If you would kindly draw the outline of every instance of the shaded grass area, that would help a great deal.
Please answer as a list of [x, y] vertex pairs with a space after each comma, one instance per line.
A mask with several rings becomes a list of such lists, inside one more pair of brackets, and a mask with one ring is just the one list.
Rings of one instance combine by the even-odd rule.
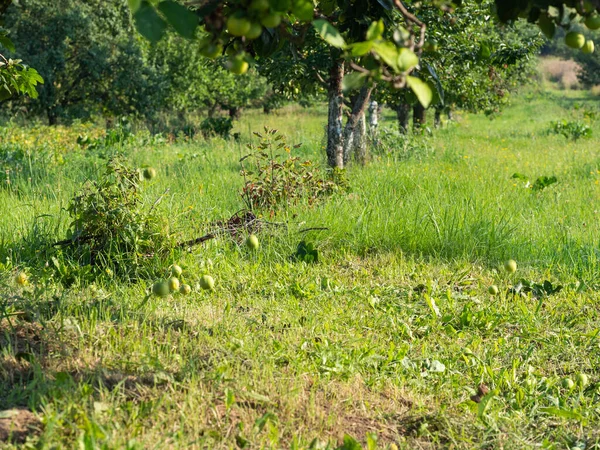
[[[18, 175], [0, 191], [0, 402], [3, 408], [27, 406], [43, 420], [42, 430], [28, 439], [38, 447], [173, 448], [336, 448], [346, 434], [364, 443], [376, 438], [381, 448], [522, 448], [593, 448], [599, 444], [598, 369], [598, 205], [600, 170], [597, 123], [591, 140], [570, 141], [547, 133], [550, 121], [581, 116], [581, 108], [554, 93], [524, 95], [498, 120], [466, 115], [418, 144], [435, 148], [434, 153], [399, 161], [394, 153], [376, 154], [368, 168], [349, 168], [350, 190], [314, 207], [299, 204], [269, 219], [288, 222], [288, 227], [269, 228], [260, 234], [261, 249], [256, 255], [226, 238], [212, 240], [189, 253], [173, 254], [163, 267], [177, 261], [184, 269], [183, 280], [194, 284], [203, 272], [214, 275], [217, 290], [142, 302], [152, 279], [130, 284], [106, 277], [92, 284], [75, 279], [67, 289], [46, 261], [45, 243], [63, 239], [69, 220], [64, 208], [81, 182], [97, 175], [105, 161], [97, 154], [74, 150], [64, 155], [64, 164], [48, 163], [43, 174]], [[160, 143], [130, 144], [122, 148], [131, 164], [156, 166], [159, 177], [143, 186], [148, 207], [169, 188], [158, 208], [181, 238], [194, 238], [206, 232], [208, 221], [228, 217], [242, 208], [238, 160], [253, 131], [272, 122], [293, 141], [303, 140], [302, 155], [322, 160], [324, 111], [291, 109], [274, 118], [251, 114], [238, 124], [242, 143], [218, 141], [171, 145]], [[521, 278], [564, 286], [558, 294], [538, 297], [512, 295], [508, 289]], [[300, 239], [314, 240], [320, 251], [320, 264], [294, 263], [289, 257]], [[522, 180], [510, 178], [516, 171], [532, 182], [540, 176], [557, 176], [558, 183], [535, 193]], [[33, 285], [20, 289], [12, 280], [17, 267], [30, 271]], [[497, 268], [509, 257], [518, 261], [519, 271], [511, 277]], [[576, 380], [579, 372], [589, 375], [590, 384], [563, 387], [565, 376]], [[472, 400], [482, 382], [490, 393]], [[492, 283], [500, 287], [499, 297], [486, 293]], [[597, 108], [597, 102], [577, 99], [584, 108]], [[329, 228], [300, 234], [308, 227]], [[386, 115], [384, 126], [395, 126]]]

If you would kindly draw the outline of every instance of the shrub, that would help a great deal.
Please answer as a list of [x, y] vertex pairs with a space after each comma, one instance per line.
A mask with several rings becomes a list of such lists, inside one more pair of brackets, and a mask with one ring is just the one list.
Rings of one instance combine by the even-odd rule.
[[157, 214], [153, 205], [147, 212], [143, 211], [144, 204], [141, 197], [139, 184], [140, 178], [138, 171], [127, 167], [117, 158], [111, 158], [106, 166], [106, 170], [99, 181], [87, 181], [80, 192], [75, 195], [67, 209], [72, 221], [69, 228], [68, 239], [60, 243], [67, 248], [68, 256], [75, 258], [81, 266], [91, 266], [111, 272], [120, 277], [135, 278], [145, 269], [154, 258], [159, 258], [172, 249], [174, 244], [168, 232], [168, 226]]
[[581, 138], [590, 138], [592, 135], [592, 128], [588, 125], [581, 121], [568, 121], [563, 119], [563, 120], [556, 121], [552, 122], [550, 128], [549, 132], [555, 134], [559, 134], [563, 136], [568, 139], [577, 140]]
[[284, 136], [276, 131], [265, 128], [264, 134], [254, 133], [260, 138], [260, 142], [257, 146], [249, 145], [250, 153], [240, 160], [242, 167], [241, 173], [244, 178], [245, 182], [241, 195], [248, 208], [254, 210], [268, 209], [273, 210], [277, 208], [305, 201], [311, 205], [321, 198], [328, 196], [341, 189], [347, 189], [347, 180], [343, 171], [337, 170], [323, 172], [309, 160], [302, 160], [297, 156], [292, 156], [292, 150], [298, 149], [300, 145], [292, 147], [287, 144]]
[[[77, 139], [77, 144], [88, 150], [97, 150], [102, 157], [103, 151], [110, 150], [124, 145], [134, 138], [131, 125], [128, 119], [123, 117], [118, 120], [116, 125], [107, 131], [105, 135], [97, 138], [91, 138], [86, 135], [79, 135]], [[107, 157], [113, 156], [110, 152]]]
[[207, 138], [218, 136], [226, 139], [230, 137], [230, 134], [233, 127], [233, 119], [226, 117], [210, 117], [201, 122], [200, 126], [200, 130], [203, 136]]

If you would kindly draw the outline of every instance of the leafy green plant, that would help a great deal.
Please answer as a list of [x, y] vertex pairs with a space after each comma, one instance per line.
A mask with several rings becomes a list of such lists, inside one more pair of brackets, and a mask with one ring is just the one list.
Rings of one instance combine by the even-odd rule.
[[514, 295], [523, 295], [530, 294], [536, 298], [542, 298], [559, 293], [563, 289], [563, 285], [554, 285], [549, 280], [545, 280], [541, 283], [522, 279], [508, 291]]
[[561, 135], [568, 139], [574, 140], [575, 141], [581, 138], [589, 138], [592, 136], [593, 132], [591, 127], [585, 123], [581, 121], [568, 121], [564, 119], [557, 121], [551, 122], [549, 133]]
[[314, 244], [303, 240], [298, 245], [295, 253], [292, 257], [296, 260], [308, 263], [318, 263], [318, 251]]
[[[36, 86], [44, 82], [42, 78], [36, 70], [23, 64], [22, 60], [7, 58], [0, 53], [0, 102], [8, 99], [16, 95], [26, 95], [34, 99], [38, 97]], [[15, 49], [13, 42], [8, 37], [8, 32], [4, 28], [0, 27], [0, 51], [4, 48], [13, 53]]]
[[203, 136], [206, 138], [217, 136], [221, 137], [226, 139], [230, 137], [230, 134], [233, 127], [233, 122], [231, 118], [225, 117], [210, 117], [201, 122], [200, 126], [200, 130]]
[[557, 176], [541, 176], [537, 178], [533, 184], [531, 183], [526, 175], [519, 173], [514, 173], [511, 177], [511, 179], [517, 179], [522, 181], [525, 183], [524, 188], [531, 188], [535, 192], [540, 192], [546, 188], [558, 182]]
[[[336, 191], [347, 188], [347, 181], [343, 171], [338, 169], [323, 173], [309, 160], [302, 160], [297, 156], [292, 156], [292, 147], [288, 145], [284, 136], [276, 131], [265, 128], [265, 134], [254, 133], [262, 140], [257, 146], [249, 145], [250, 152], [240, 160], [242, 167], [241, 173], [245, 181], [241, 194], [244, 201], [249, 209], [273, 209], [297, 203], [303, 200], [312, 205], [320, 198], [331, 195]], [[295, 145], [293, 149], [298, 149], [301, 145]]]
[[115, 126], [107, 131], [105, 135], [91, 140], [87, 135], [81, 135], [77, 137], [77, 142], [80, 146], [89, 150], [101, 150], [110, 149], [117, 146], [121, 146], [126, 143], [134, 137], [132, 130], [131, 124], [126, 117], [121, 117], [117, 122]]
[[97, 267], [121, 277], [136, 277], [152, 258], [163, 255], [174, 246], [168, 231], [168, 227], [156, 212], [154, 205], [147, 211], [143, 211], [144, 204], [140, 195], [139, 176], [137, 171], [126, 166], [117, 158], [111, 158], [106, 166], [106, 170], [99, 181], [87, 181], [82, 189], [71, 201], [67, 209], [72, 219], [68, 233], [68, 239], [59, 243], [67, 248], [80, 265]]
[[543, 190], [547, 187], [558, 182], [557, 177], [555, 176], [547, 177], [549, 176], [540, 176], [542, 177], [538, 177], [531, 187], [533, 191], [534, 191], [538, 192]]

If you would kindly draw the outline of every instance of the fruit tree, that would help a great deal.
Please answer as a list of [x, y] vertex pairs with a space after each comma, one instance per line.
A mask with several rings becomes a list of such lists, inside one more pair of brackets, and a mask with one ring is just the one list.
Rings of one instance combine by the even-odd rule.
[[[312, 50], [315, 34], [328, 45], [327, 84], [329, 107], [327, 155], [329, 164], [335, 167], [344, 167], [344, 133], [342, 125], [343, 83], [361, 90], [348, 121], [351, 129], [370, 98], [372, 86], [376, 83], [385, 83], [396, 89], [409, 88], [423, 107], [428, 107], [434, 98], [434, 90], [419, 76], [420, 58], [427, 42], [427, 22], [419, 16], [418, 5], [399, 0], [339, 0], [192, 0], [183, 5], [172, 0], [129, 0], [138, 30], [151, 41], [159, 41], [169, 25], [185, 37], [192, 38], [199, 24], [206, 34], [204, 54], [212, 58], [224, 52], [228, 55], [228, 68], [235, 73], [244, 73], [252, 64], [259, 64], [285, 46], [290, 46], [300, 56]], [[514, 0], [496, 0], [495, 9], [499, 20], [505, 23], [523, 19], [536, 24], [549, 36], [557, 26], [569, 28], [574, 21], [582, 20], [595, 27], [596, 11], [600, 11], [600, 0], [575, 1], [541, 0], [518, 1]], [[423, 4], [435, 5], [442, 11], [450, 11], [464, 2], [430, 2]], [[574, 46], [581, 44], [578, 36], [571, 38]]]

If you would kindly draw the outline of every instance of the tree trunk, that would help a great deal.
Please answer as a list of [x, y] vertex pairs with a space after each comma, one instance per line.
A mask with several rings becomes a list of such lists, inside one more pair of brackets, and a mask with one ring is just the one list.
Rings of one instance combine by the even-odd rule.
[[58, 116], [56, 112], [53, 108], [48, 108], [47, 111], [48, 124], [51, 126], [57, 125], [58, 121]]
[[370, 133], [375, 134], [377, 130], [378, 126], [379, 118], [379, 109], [377, 101], [371, 101], [369, 105], [368, 111], [369, 117], [369, 129]]
[[228, 110], [229, 117], [233, 120], [237, 120], [240, 119], [242, 111], [242, 108], [238, 107], [230, 107]]
[[420, 102], [417, 102], [413, 108], [413, 131], [419, 131], [426, 122], [426, 109], [422, 106]]
[[397, 115], [399, 128], [399, 132], [402, 134], [406, 134], [409, 130], [410, 110], [410, 105], [402, 103], [395, 106], [395, 110]]
[[218, 104], [214, 103], [209, 108], [207, 114], [209, 118], [213, 118], [214, 117], [216, 113], [218, 108]]
[[367, 131], [366, 118], [364, 112], [359, 119], [358, 123], [353, 134], [353, 151], [354, 157], [356, 162], [362, 165], [365, 165], [368, 157], [367, 152]]
[[357, 144], [354, 142], [358, 137], [354, 135], [358, 124], [361, 120], [365, 121], [364, 113], [367, 105], [370, 99], [371, 94], [373, 90], [373, 86], [364, 86], [352, 100], [352, 112], [346, 124], [343, 136], [343, 161], [346, 165], [350, 160], [352, 151], [355, 149]]
[[337, 55], [334, 56], [330, 75], [328, 94], [328, 113], [327, 136], [327, 143], [326, 152], [329, 166], [340, 169], [344, 167], [343, 154], [343, 100], [342, 81], [344, 73], [344, 61]]
[[434, 126], [436, 129], [441, 128], [442, 124], [441, 119], [441, 113], [442, 113], [441, 109], [435, 109], [434, 124]]

